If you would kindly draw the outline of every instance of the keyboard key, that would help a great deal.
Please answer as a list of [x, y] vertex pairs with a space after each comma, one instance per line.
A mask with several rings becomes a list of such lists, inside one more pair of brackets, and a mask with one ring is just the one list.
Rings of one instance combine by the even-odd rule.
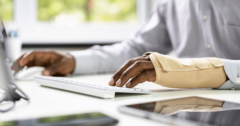
[[126, 90], [135, 91], [135, 89], [130, 88], [126, 88]]
[[142, 91], [142, 89], [135, 88], [136, 91]]

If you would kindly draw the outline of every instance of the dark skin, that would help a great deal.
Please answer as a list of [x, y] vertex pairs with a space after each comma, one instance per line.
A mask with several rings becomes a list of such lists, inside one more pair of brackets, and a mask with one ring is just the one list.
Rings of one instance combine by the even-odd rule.
[[[127, 88], [132, 88], [139, 84], [140, 83], [142, 83], [146, 81], [152, 82], [155, 81], [156, 77], [156, 73], [152, 62], [151, 61], [149, 56], [147, 55], [143, 56], [142, 56], [131, 59], [126, 62], [113, 76], [109, 83], [110, 86], [116, 86], [121, 87], [125, 85], [126, 85]], [[132, 80], [128, 82], [129, 78], [130, 80], [132, 77]]]
[[[51, 50], [36, 50], [38, 51], [34, 51], [27, 53], [24, 54], [15, 61], [11, 68], [11, 69], [15, 71], [15, 74], [21, 70], [26, 66], [28, 67], [39, 66], [45, 67], [46, 68], [42, 71], [42, 75], [47, 76], [65, 76], [73, 71], [75, 68], [76, 61], [75, 61], [74, 57], [68, 54], [64, 54]], [[144, 56], [137, 57], [129, 60], [115, 73], [109, 83], [110, 86], [116, 86], [121, 87], [125, 85], [126, 85], [127, 88], [132, 88], [139, 84], [144, 82], [147, 81], [151, 82], [155, 81], [156, 77], [156, 75], [154, 67], [148, 55], [144, 55]], [[128, 83], [127, 83], [129, 79], [131, 79], [132, 77], [132, 80]]]
[[64, 54], [51, 50], [37, 50], [35, 51], [34, 51], [27, 53], [24, 54], [15, 61], [11, 67], [11, 69], [15, 71], [14, 75], [15, 74], [24, 68], [24, 66], [30, 67], [37, 66], [41, 66], [46, 68], [42, 71], [42, 75], [49, 76], [65, 76], [73, 71], [75, 67], [75, 60], [72, 55]]

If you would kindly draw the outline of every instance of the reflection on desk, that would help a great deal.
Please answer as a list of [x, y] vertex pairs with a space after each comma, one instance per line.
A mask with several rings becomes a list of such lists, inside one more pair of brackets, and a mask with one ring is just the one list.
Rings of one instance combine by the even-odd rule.
[[163, 100], [154, 102], [144, 103], [138, 104], [128, 105], [128, 107], [134, 108], [150, 112], [157, 113], [161, 115], [165, 115], [165, 117], [174, 117], [183, 120], [188, 120], [193, 121], [197, 123], [209, 125], [209, 124], [225, 126], [237, 126], [240, 124], [240, 120], [238, 118], [240, 115], [240, 104], [226, 101], [216, 100], [198, 97], [185, 97], [187, 98], [182, 98], [167, 100]]
[[[231, 90], [192, 90], [174, 91], [166, 92], [168, 91], [161, 92], [161, 90], [167, 88], [148, 82], [144, 83], [136, 86], [136, 88], [148, 89], [153, 90], [151, 89], [160, 90], [157, 92], [155, 92], [151, 95], [118, 95], [113, 99], [101, 99], [93, 97], [86, 95], [80, 95], [77, 93], [70, 92], [59, 90], [54, 90], [47, 88], [42, 87], [34, 81], [16, 81], [15, 83], [30, 96], [31, 100], [30, 102], [24, 101], [24, 100], [17, 102], [16, 107], [12, 111], [5, 113], [0, 113], [0, 121], [14, 120], [18, 119], [35, 118], [61, 115], [72, 114], [84, 113], [95, 112], [101, 112], [105, 114], [115, 118], [119, 120], [118, 126], [132, 126], [136, 125], [141, 126], [171, 126], [168, 124], [150, 120], [127, 115], [119, 112], [117, 109], [120, 105], [124, 105], [128, 104], [148, 102], [153, 101], [157, 101], [182, 97], [193, 96], [199, 96], [217, 99], [220, 99], [220, 101], [228, 100], [240, 103], [240, 92]], [[72, 75], [67, 77], [76, 79], [82, 82], [96, 83], [100, 85], [108, 85], [109, 78], [111, 78], [112, 74], [99, 74], [97, 75]]]

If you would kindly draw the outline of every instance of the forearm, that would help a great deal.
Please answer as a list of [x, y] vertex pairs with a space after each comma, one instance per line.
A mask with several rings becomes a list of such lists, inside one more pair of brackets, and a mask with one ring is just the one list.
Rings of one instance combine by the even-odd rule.
[[76, 64], [75, 69], [73, 73], [76, 74], [85, 74], [100, 73], [104, 72], [105, 73], [113, 72], [117, 70], [125, 61], [129, 59], [140, 55], [140, 53], [134, 48], [130, 45], [132, 43], [128, 42], [122, 42], [122, 43], [106, 46], [94, 46], [84, 51], [68, 52], [75, 58]]
[[152, 62], [153, 62], [156, 73], [156, 79], [154, 83], [156, 83], [166, 87], [177, 88], [217, 88], [221, 86], [222, 84], [226, 82], [227, 78], [227, 77], [224, 70], [224, 65], [222, 61], [220, 59], [216, 58], [207, 58], [185, 59], [180, 59], [174, 58], [156, 53], [151, 53], [150, 56]]

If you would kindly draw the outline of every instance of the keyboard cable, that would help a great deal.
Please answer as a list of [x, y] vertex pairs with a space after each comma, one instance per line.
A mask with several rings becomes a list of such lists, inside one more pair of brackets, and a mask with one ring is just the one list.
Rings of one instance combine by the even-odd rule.
[[21, 90], [16, 84], [12, 83], [9, 85], [3, 89], [2, 88], [3, 92], [3, 93], [1, 97], [0, 98], [0, 106], [5, 102], [11, 102], [12, 104], [9, 108], [5, 109], [0, 109], [0, 113], [4, 113], [9, 111], [13, 109], [15, 107], [16, 101], [19, 101], [21, 99], [25, 99], [23, 100], [29, 101], [30, 99], [26, 93], [23, 93], [25, 92]]
[[[5, 92], [3, 92], [1, 97], [0, 98], [0, 105], [4, 103], [2, 102], [8, 101], [12, 102], [12, 104], [9, 108], [5, 109], [0, 109], [0, 112], [3, 113], [7, 112], [11, 110], [15, 107], [15, 102], [11, 97], [7, 97], [7, 96]], [[10, 99], [9, 100], [9, 98], [10, 98]]]

